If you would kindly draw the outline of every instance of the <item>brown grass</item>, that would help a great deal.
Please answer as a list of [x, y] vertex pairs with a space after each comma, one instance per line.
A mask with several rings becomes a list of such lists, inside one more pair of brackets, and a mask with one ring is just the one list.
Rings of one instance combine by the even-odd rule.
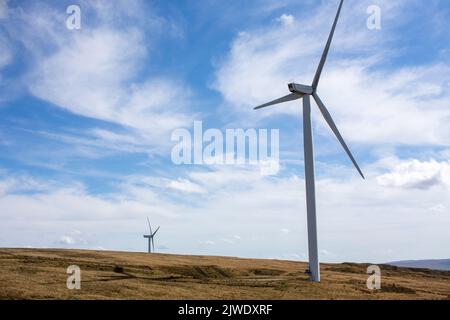
[[[322, 282], [318, 284], [309, 282], [304, 272], [307, 264], [299, 262], [213, 257], [94, 251], [69, 250], [7, 249], [0, 249], [0, 299], [257, 299], [446, 299], [450, 299], [450, 272], [382, 266], [382, 291], [371, 291], [366, 288], [367, 265], [359, 264], [322, 265]], [[78, 265], [82, 271], [81, 290], [67, 290], [66, 285], [67, 276], [66, 270], [69, 265]]]

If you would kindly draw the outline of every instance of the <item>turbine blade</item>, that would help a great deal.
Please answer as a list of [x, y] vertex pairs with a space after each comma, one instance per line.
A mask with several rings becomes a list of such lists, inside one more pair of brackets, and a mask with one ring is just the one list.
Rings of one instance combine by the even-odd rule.
[[152, 235], [152, 231], [150, 222], [148, 216], [147, 218], [148, 224], [150, 231], [150, 235]]
[[155, 253], [155, 249], [154, 240], [152, 236], [152, 245], [153, 253]]
[[345, 142], [337, 127], [328, 110], [323, 103], [319, 97], [316, 93], [313, 93], [313, 96], [320, 110], [326, 121], [336, 136], [342, 146], [351, 160], [354, 165], [363, 179], [365, 179], [364, 175], [348, 147]]
[[343, 4], [344, 0], [341, 0], [337, 13], [336, 17], [333, 24], [328, 40], [322, 56], [317, 70], [314, 78], [312, 86], [314, 90], [317, 89], [323, 68], [325, 64], [333, 38], [337, 24]]
[[296, 100], [301, 98], [303, 95], [293, 93], [286, 96], [275, 100], [265, 104], [259, 106], [254, 108], [254, 110], [256, 110], [268, 107], [274, 105], [283, 103]]
[[151, 235], [153, 236], [157, 233], [160, 228], [159, 226], [154, 233]]

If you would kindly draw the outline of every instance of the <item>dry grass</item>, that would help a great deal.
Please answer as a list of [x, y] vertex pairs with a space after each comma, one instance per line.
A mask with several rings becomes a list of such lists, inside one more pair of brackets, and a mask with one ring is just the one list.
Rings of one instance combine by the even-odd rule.
[[[299, 262], [212, 257], [113, 252], [70, 250], [0, 249], [0, 299], [257, 299], [446, 299], [450, 299], [450, 272], [411, 269], [383, 266], [382, 291], [370, 292], [366, 287], [366, 265], [358, 264], [322, 265], [322, 284], [310, 283], [304, 272], [307, 264]], [[66, 267], [76, 264], [82, 269], [82, 289], [71, 291], [66, 288]]]

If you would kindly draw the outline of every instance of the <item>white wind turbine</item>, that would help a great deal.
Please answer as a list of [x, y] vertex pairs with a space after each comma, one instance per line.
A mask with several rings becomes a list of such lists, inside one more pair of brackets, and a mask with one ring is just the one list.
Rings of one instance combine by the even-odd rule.
[[145, 236], [143, 237], [148, 239], [148, 253], [150, 253], [155, 252], [154, 237], [160, 228], [159, 226], [154, 233], [152, 230], [150, 222], [148, 217], [147, 216], [148, 226], [149, 226], [150, 234], [148, 235], [143, 235]]
[[320, 282], [320, 269], [318, 255], [317, 226], [316, 217], [315, 184], [314, 159], [312, 131], [311, 114], [310, 95], [314, 98], [323, 116], [342, 146], [363, 179], [365, 178], [362, 172], [340, 133], [336, 125], [329, 112], [317, 94], [317, 89], [322, 71], [326, 61], [344, 0], [341, 0], [327, 43], [311, 86], [303, 85], [292, 83], [288, 85], [291, 94], [260, 106], [256, 107], [255, 110], [282, 103], [303, 98], [303, 126], [304, 148], [304, 161], [305, 171], [306, 193], [308, 235], [309, 269], [311, 280], [315, 282]]

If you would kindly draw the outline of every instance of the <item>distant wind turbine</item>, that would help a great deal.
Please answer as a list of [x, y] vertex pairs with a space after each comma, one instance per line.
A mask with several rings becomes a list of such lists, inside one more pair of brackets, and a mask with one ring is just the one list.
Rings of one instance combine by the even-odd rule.
[[154, 237], [160, 228], [159, 226], [154, 233], [152, 230], [150, 222], [148, 216], [147, 218], [148, 224], [150, 232], [150, 234], [148, 235], [144, 235], [144, 238], [148, 238], [148, 253], [150, 253], [155, 252]]
[[304, 153], [306, 192], [308, 231], [309, 270], [311, 281], [320, 282], [320, 269], [318, 255], [317, 226], [316, 217], [315, 183], [314, 160], [311, 114], [310, 96], [312, 96], [316, 102], [321, 113], [361, 176], [364, 180], [364, 176], [361, 170], [345, 142], [329, 112], [317, 94], [317, 89], [322, 71], [326, 61], [343, 4], [344, 0], [341, 0], [327, 43], [311, 86], [303, 85], [292, 83], [288, 85], [291, 94], [281, 98], [262, 105], [255, 108], [255, 110], [278, 104], [303, 98], [303, 123]]

